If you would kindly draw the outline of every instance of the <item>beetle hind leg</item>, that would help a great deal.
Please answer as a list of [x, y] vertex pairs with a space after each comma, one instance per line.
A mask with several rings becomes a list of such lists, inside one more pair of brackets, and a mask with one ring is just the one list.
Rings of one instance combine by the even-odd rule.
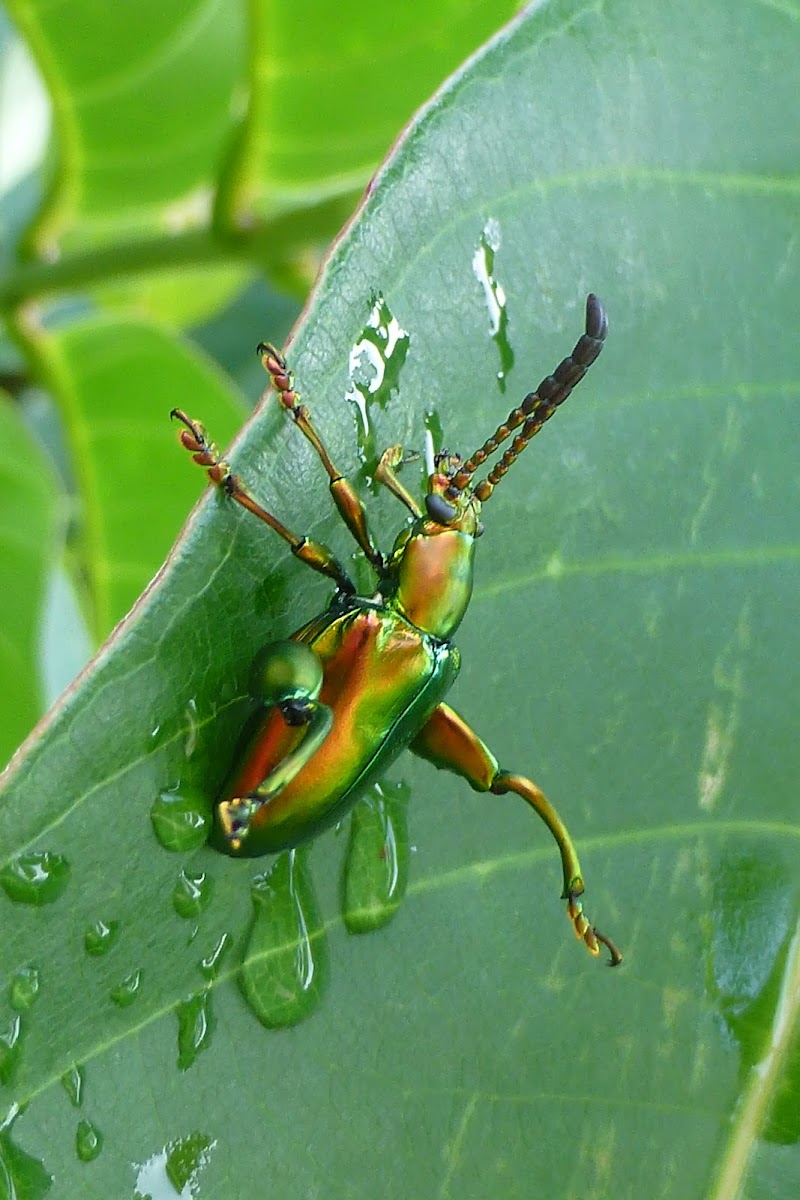
[[287, 725], [306, 728], [303, 736], [296, 746], [280, 760], [252, 790], [242, 795], [227, 796], [217, 804], [217, 820], [228, 849], [234, 854], [242, 852], [243, 845], [260, 813], [292, 782], [300, 771], [311, 759], [330, 732], [333, 722], [333, 710], [319, 699], [323, 678], [322, 664], [313, 650], [305, 644], [290, 640], [269, 644], [256, 659], [256, 685], [259, 697], [266, 708], [278, 708]]
[[512, 792], [522, 797], [547, 825], [559, 849], [564, 880], [562, 897], [567, 903], [567, 913], [576, 935], [593, 955], [599, 955], [601, 946], [605, 946], [609, 954], [609, 965], [616, 966], [622, 961], [622, 955], [614, 942], [596, 929], [584, 914], [580, 898], [585, 888], [577, 853], [567, 830], [554, 808], [536, 785], [524, 777], [500, 770], [497, 761], [482, 741], [458, 714], [446, 704], [440, 704], [411, 744], [412, 751], [440, 768], [449, 770], [465, 779], [475, 790], [499, 795]]
[[260, 806], [254, 797], [237, 797], [219, 803], [217, 810], [220, 826], [229, 846], [232, 851], [237, 852], [241, 849], [242, 843], [246, 837], [253, 819]]
[[217, 806], [218, 821], [223, 834], [233, 852], [238, 853], [260, 811], [268, 806], [288, 785], [311, 759], [332, 728], [333, 720], [332, 710], [319, 700], [309, 699], [301, 709], [296, 706], [290, 715], [285, 706], [279, 705], [287, 724], [306, 725], [306, 731], [302, 740], [280, 763], [275, 766], [252, 792], [220, 801]]
[[525, 777], [499, 770], [493, 780], [490, 792], [500, 795], [512, 792], [522, 797], [542, 818], [552, 834], [560, 850], [564, 874], [564, 888], [561, 898], [567, 901], [567, 912], [577, 938], [583, 941], [589, 951], [596, 956], [600, 953], [600, 948], [603, 944], [609, 952], [609, 965], [616, 966], [622, 961], [622, 954], [613, 942], [592, 925], [584, 914], [580, 897], [584, 891], [584, 884], [576, 852], [569, 834], [555, 810], [538, 787]]

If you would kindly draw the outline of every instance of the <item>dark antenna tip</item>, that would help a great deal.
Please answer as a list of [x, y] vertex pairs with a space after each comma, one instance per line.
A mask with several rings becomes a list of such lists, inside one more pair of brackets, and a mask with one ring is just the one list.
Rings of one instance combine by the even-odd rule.
[[445, 494], [453, 499], [466, 487], [474, 473], [514, 430], [520, 429], [510, 447], [482, 482], [473, 490], [480, 502], [486, 502], [495, 487], [531, 439], [569, 395], [601, 353], [608, 328], [608, 322], [604, 307], [596, 294], [590, 293], [586, 299], [585, 329], [572, 351], [556, 368], [553, 373], [542, 380], [537, 389], [526, 396], [518, 408], [513, 409], [506, 421], [463, 464], [461, 468], [453, 477]]
[[586, 314], [585, 331], [588, 336], [598, 341], [604, 341], [608, 330], [608, 320], [604, 307], [595, 293], [588, 293], [586, 304]]

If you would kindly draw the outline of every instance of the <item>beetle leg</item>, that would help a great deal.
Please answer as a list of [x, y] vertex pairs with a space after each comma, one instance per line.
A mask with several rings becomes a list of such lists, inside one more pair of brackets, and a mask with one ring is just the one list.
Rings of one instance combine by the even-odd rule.
[[228, 496], [265, 523], [290, 545], [293, 555], [316, 571], [334, 580], [340, 589], [349, 594], [355, 594], [355, 587], [342, 566], [327, 547], [306, 537], [298, 537], [258, 503], [238, 475], [232, 473], [227, 462], [220, 454], [215, 444], [208, 439], [204, 426], [177, 408], [172, 410], [171, 417], [180, 421], [185, 427], [179, 434], [181, 443], [191, 454], [197, 464], [207, 469], [209, 478]]
[[257, 813], [279, 795], [309, 761], [330, 732], [333, 722], [333, 711], [320, 701], [309, 701], [302, 712], [295, 706], [290, 723], [307, 725], [307, 730], [302, 740], [265, 778], [258, 787], [246, 796], [234, 797], [220, 802], [217, 807], [220, 826], [233, 851], [239, 850]]
[[396, 470], [403, 460], [403, 450], [401, 446], [395, 445], [384, 451], [375, 472], [375, 479], [382, 484], [406, 506], [416, 518], [422, 517], [423, 513], [419, 506], [397, 477]]
[[232, 851], [238, 852], [258, 811], [275, 799], [293, 780], [302, 768], [309, 762], [332, 728], [333, 713], [330, 707], [319, 700], [323, 676], [322, 664], [310, 646], [292, 640], [270, 644], [259, 655], [256, 662], [256, 684], [259, 696], [265, 707], [279, 709], [287, 726], [306, 726], [304, 735], [297, 745], [247, 794], [224, 799], [217, 805], [218, 821]]
[[375, 545], [368, 529], [366, 511], [363, 504], [353, 486], [341, 473], [334, 464], [312, 421], [308, 408], [299, 402], [299, 397], [294, 388], [293, 376], [280, 352], [270, 343], [261, 343], [256, 349], [278, 395], [279, 401], [317, 453], [329, 477], [329, 488], [335, 504], [345, 524], [375, 570], [382, 574], [385, 566], [384, 557]]
[[562, 862], [564, 885], [562, 896], [567, 902], [567, 912], [577, 937], [582, 940], [593, 955], [599, 954], [601, 944], [607, 947], [610, 957], [609, 965], [616, 966], [622, 961], [622, 954], [612, 941], [591, 925], [583, 912], [580, 897], [585, 889], [577, 854], [569, 834], [561, 819], [539, 788], [528, 779], [499, 769], [497, 761], [482, 741], [458, 714], [446, 704], [440, 704], [411, 744], [412, 751], [440, 768], [449, 770], [461, 776], [477, 791], [498, 794], [513, 792], [521, 796], [544, 821], [558, 845]]

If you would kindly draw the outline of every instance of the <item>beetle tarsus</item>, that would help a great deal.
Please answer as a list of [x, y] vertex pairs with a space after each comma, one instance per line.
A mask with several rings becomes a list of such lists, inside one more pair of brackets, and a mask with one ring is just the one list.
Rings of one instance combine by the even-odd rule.
[[235, 797], [229, 800], [221, 802], [218, 806], [218, 816], [224, 835], [233, 851], [239, 852], [243, 840], [247, 835], [254, 808], [253, 802], [250, 798], [242, 797]]
[[583, 942], [591, 954], [596, 957], [600, 954], [600, 948], [603, 944], [609, 952], [609, 966], [617, 966], [622, 962], [623, 956], [621, 952], [612, 940], [604, 935], [591, 924], [583, 911], [582, 905], [578, 897], [583, 893], [583, 885], [581, 881], [579, 888], [571, 889], [566, 897], [567, 901], [567, 914], [572, 924], [577, 939]]
[[184, 448], [190, 453], [197, 464], [207, 469], [209, 476], [214, 483], [222, 485], [230, 495], [236, 490], [227, 462], [221, 456], [215, 444], [208, 439], [205, 428], [202, 423], [191, 418], [182, 410], [175, 408], [170, 413], [171, 418], [179, 420], [185, 427], [179, 434], [179, 439]]

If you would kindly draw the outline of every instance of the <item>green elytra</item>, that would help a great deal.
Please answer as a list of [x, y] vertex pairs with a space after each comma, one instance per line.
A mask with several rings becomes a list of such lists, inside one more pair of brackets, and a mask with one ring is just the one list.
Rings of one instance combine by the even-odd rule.
[[[283, 641], [265, 646], [256, 659], [256, 690], [264, 710], [217, 803], [212, 843], [232, 856], [256, 856], [296, 846], [338, 820], [405, 749], [464, 778], [476, 792], [519, 794], [544, 821], [559, 847], [563, 872], [563, 898], [576, 935], [595, 956], [605, 944], [613, 967], [623, 958], [615, 944], [588, 921], [580, 901], [585, 886], [575, 848], [560, 817], [537, 786], [523, 776], [503, 770], [483, 741], [444, 700], [459, 671], [460, 655], [452, 640], [471, 598], [476, 539], [482, 535], [481, 508], [523, 449], [578, 383], [600, 353], [607, 331], [607, 317], [596, 295], [587, 297], [585, 329], [572, 351], [465, 462], [456, 454], [436, 454], [428, 479], [423, 511], [395, 474], [404, 454], [399, 446], [390, 447], [381, 458], [375, 476], [413, 515], [387, 557], [377, 548], [369, 532], [366, 511], [355, 490], [336, 468], [296, 391], [282, 355], [268, 343], [257, 347], [281, 404], [316, 451], [328, 475], [331, 494], [343, 520], [377, 575], [377, 591], [370, 597], [359, 597], [345, 570], [326, 546], [295, 534], [261, 506], [208, 439], [202, 425], [177, 409], [171, 414], [185, 425], [179, 440], [225, 494], [270, 526], [310, 568], [332, 579], [337, 586], [328, 608]], [[514, 431], [519, 431], [484, 480], [473, 485], [473, 475]]]

